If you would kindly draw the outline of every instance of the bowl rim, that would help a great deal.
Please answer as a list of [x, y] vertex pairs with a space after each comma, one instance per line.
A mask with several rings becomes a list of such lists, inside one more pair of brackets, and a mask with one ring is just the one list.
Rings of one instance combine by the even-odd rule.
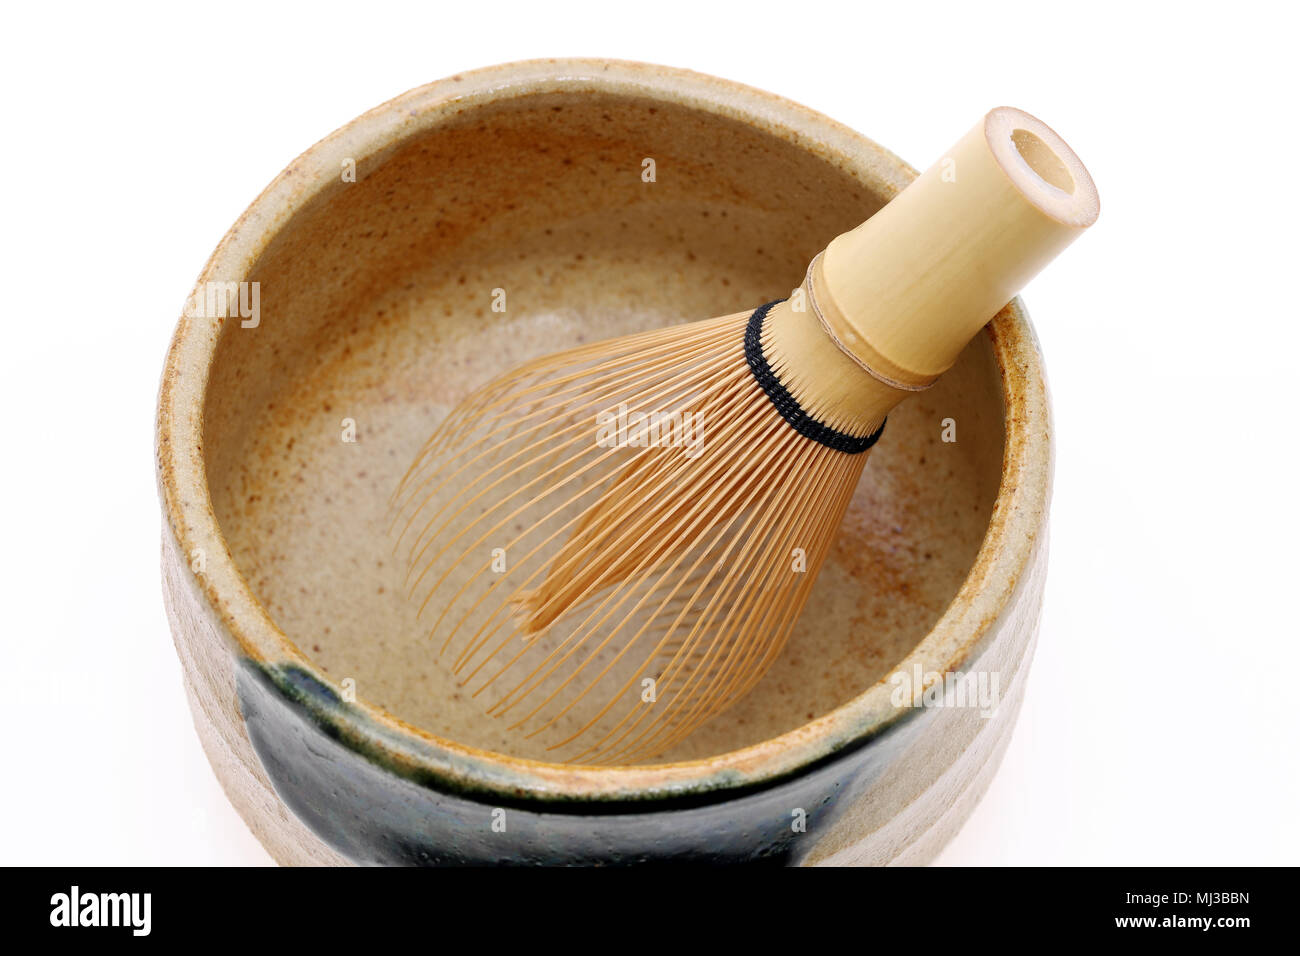
[[[333, 690], [333, 685], [274, 623], [236, 567], [211, 505], [204, 457], [203, 424], [208, 379], [223, 321], [182, 315], [170, 343], [159, 392], [156, 427], [157, 480], [166, 524], [184, 556], [204, 548], [204, 573], [186, 572], [219, 624], [229, 648], [279, 676], [280, 688], [364, 756], [424, 785], [515, 800], [587, 803], [697, 798], [715, 801], [774, 784], [900, 728], [920, 711], [892, 701], [887, 675], [839, 707], [784, 733], [726, 753], [675, 763], [605, 767], [548, 763], [470, 747], [413, 725], [361, 699], [345, 706], [314, 706], [301, 695], [302, 681], [285, 678], [287, 668]], [[806, 107], [767, 92], [697, 72], [631, 61], [558, 58], [507, 63], [455, 75], [406, 92], [356, 118], [304, 152], [274, 179], [230, 228], [199, 275], [195, 289], [211, 281], [241, 281], [282, 227], [338, 179], [341, 162], [375, 157], [468, 109], [506, 99], [553, 92], [596, 92], [653, 99], [739, 121], [835, 163], [878, 194], [892, 198], [917, 172], [868, 138]], [[1005, 441], [1000, 485], [980, 550], [963, 584], [935, 625], [889, 673], [919, 665], [925, 671], [954, 672], [983, 651], [993, 624], [1012, 600], [1038, 548], [1050, 494], [1053, 451], [1048, 396], [1037, 342], [1023, 306], [1016, 298], [986, 327], [1001, 377]]]

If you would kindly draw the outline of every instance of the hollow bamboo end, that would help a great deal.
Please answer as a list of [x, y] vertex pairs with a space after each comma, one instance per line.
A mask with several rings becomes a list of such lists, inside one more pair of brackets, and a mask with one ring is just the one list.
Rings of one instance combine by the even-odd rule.
[[927, 384], [952, 365], [969, 340], [1038, 273], [1097, 220], [1100, 204], [1094, 181], [1074, 151], [1045, 123], [1019, 109], [1001, 107], [986, 114], [949, 151], [868, 221], [832, 241], [820, 259], [818, 296], [826, 326], [837, 344], [880, 378], [911, 386]]
[[1097, 220], [1100, 209], [1100, 198], [1091, 176], [1083, 163], [1067, 143], [1048, 125], [1030, 114], [1012, 107], [999, 107], [989, 112], [984, 118], [984, 135], [994, 158], [1013, 185], [1038, 209], [1062, 224], [1082, 229], [1090, 226]]

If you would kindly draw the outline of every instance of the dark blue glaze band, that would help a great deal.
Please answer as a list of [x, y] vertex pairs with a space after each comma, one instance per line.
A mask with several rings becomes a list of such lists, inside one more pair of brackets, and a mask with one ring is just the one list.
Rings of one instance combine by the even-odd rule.
[[440, 777], [386, 765], [382, 754], [367, 752], [363, 739], [375, 739], [368, 716], [298, 665], [260, 665], [245, 658], [236, 677], [240, 705], [252, 745], [281, 799], [315, 834], [344, 857], [363, 865], [611, 865], [649, 863], [733, 864], [793, 864], [801, 860], [849, 804], [879, 777], [911, 735], [908, 720], [872, 744], [836, 755], [791, 777], [746, 791], [727, 788], [678, 798], [623, 801], [565, 799], [521, 792], [515, 795], [459, 790]]

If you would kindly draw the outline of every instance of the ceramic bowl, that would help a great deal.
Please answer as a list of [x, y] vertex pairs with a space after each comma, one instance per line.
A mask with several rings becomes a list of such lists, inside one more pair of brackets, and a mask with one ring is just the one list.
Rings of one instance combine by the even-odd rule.
[[640, 328], [739, 311], [790, 293], [815, 252], [893, 197], [915, 172], [872, 141], [806, 108], [730, 82], [665, 67], [594, 60], [548, 60], [500, 66], [431, 83], [363, 115], [298, 157], [251, 205], [216, 249], [175, 332], [165, 366], [156, 425], [166, 603], [199, 738], [230, 800], [281, 864], [627, 863], [651, 860], [863, 864], [926, 862], [951, 837], [987, 787], [1014, 725], [1033, 649], [1043, 586], [1051, 460], [1049, 413], [1040, 357], [1022, 305], [1007, 306], [936, 387], [893, 413], [795, 635], [755, 692], [653, 764], [601, 768], [550, 763], [488, 718], [448, 678], [404, 597], [383, 524], [388, 497], [422, 441], [457, 398], [495, 373], [529, 356]]

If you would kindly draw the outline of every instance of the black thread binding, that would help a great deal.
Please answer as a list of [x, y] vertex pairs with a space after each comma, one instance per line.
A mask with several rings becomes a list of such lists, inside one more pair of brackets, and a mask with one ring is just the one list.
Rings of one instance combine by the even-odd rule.
[[850, 454], [859, 454], [869, 449], [877, 442], [884, 430], [885, 421], [871, 435], [856, 437], [827, 426], [808, 415], [773, 372], [763, 352], [760, 332], [769, 309], [786, 300], [781, 299], [770, 302], [756, 309], [750, 317], [745, 334], [745, 350], [746, 358], [753, 375], [784, 420], [802, 435], [835, 450]]

